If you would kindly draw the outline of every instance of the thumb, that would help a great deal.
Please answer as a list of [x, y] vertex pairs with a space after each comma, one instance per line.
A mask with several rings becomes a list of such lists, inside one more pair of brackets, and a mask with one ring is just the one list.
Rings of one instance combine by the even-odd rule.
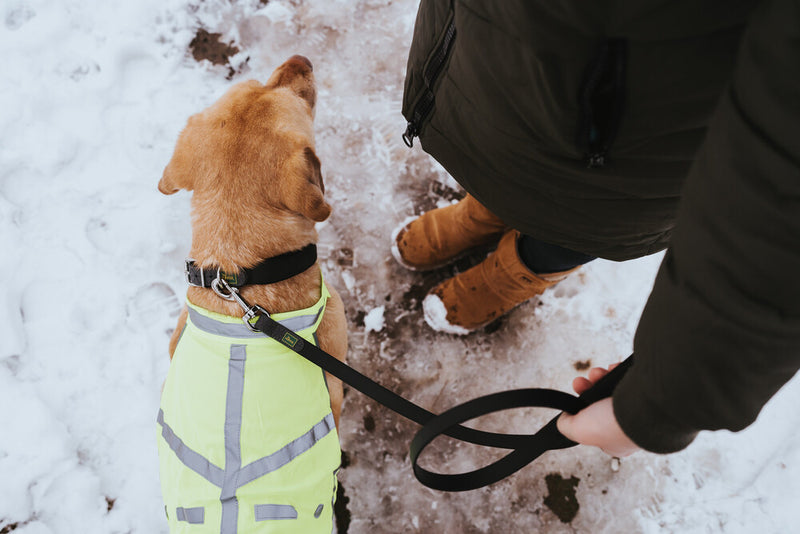
[[564, 412], [558, 419], [556, 423], [557, 425], [557, 429], [567, 438], [573, 441], [578, 442], [577, 437], [575, 433], [575, 416]]

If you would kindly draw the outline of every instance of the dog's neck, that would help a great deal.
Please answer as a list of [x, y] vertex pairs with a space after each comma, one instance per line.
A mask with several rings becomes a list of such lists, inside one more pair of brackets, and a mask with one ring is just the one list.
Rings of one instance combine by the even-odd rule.
[[[219, 267], [224, 271], [235, 272], [241, 268], [252, 268], [266, 259], [299, 249], [317, 241], [317, 234], [313, 222], [297, 215], [285, 212], [266, 213], [259, 211], [242, 209], [234, 216], [193, 218], [193, 240], [190, 255], [202, 267]], [[284, 281], [266, 285], [249, 285], [241, 288], [240, 294], [250, 305], [257, 304], [272, 313], [298, 310], [311, 306], [317, 302], [321, 294], [319, 265], [315, 263], [311, 268]], [[242, 316], [242, 309], [234, 302], [226, 301], [207, 288], [190, 287], [186, 295], [192, 303], [212, 311], [231, 316]]]

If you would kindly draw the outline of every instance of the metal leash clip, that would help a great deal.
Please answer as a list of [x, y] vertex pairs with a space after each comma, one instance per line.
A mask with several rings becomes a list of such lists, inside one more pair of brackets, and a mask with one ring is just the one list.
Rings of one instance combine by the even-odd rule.
[[269, 313], [258, 305], [251, 306], [240, 296], [237, 288], [230, 286], [228, 282], [221, 277], [218, 270], [218, 275], [211, 283], [211, 289], [220, 297], [229, 301], [234, 301], [239, 304], [243, 311], [245, 312], [241, 319], [248, 328], [254, 332], [260, 332], [250, 321], [258, 316], [265, 315], [269, 318]]

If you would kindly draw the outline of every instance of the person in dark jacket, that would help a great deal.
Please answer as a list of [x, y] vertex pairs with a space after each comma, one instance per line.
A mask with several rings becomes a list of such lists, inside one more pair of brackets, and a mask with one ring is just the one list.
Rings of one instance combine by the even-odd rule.
[[[415, 139], [466, 189], [467, 197], [456, 205], [427, 213], [396, 230], [392, 250], [401, 263], [416, 270], [435, 268], [480, 245], [498, 243], [496, 250], [477, 266], [433, 288], [424, 305], [426, 318], [434, 328], [461, 334], [471, 332], [552, 285], [595, 257], [621, 261], [668, 249], [633, 340], [635, 361], [610, 398], [595, 404], [574, 417], [563, 417], [558, 425], [568, 437], [620, 456], [641, 448], [663, 454], [684, 449], [701, 430], [741, 430], [754, 421], [763, 406], [800, 367], [800, 19], [800, 0], [670, 0], [604, 2], [511, 0], [421, 0], [409, 56], [402, 112], [409, 122], [403, 139], [412, 146]], [[574, 384], [583, 391], [605, 371], [596, 370]]]

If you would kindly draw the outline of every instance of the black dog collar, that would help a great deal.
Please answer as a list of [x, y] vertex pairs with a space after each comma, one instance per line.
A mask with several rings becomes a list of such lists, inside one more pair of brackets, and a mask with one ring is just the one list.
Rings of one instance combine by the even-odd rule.
[[242, 269], [234, 273], [222, 271], [218, 268], [211, 268], [201, 269], [192, 258], [185, 261], [185, 273], [188, 284], [192, 286], [210, 288], [214, 280], [218, 278], [225, 280], [231, 287], [241, 287], [245, 285], [260, 285], [276, 283], [290, 278], [303, 272], [312, 266], [317, 261], [317, 250], [315, 244], [310, 244], [302, 249], [266, 259], [251, 269]]

